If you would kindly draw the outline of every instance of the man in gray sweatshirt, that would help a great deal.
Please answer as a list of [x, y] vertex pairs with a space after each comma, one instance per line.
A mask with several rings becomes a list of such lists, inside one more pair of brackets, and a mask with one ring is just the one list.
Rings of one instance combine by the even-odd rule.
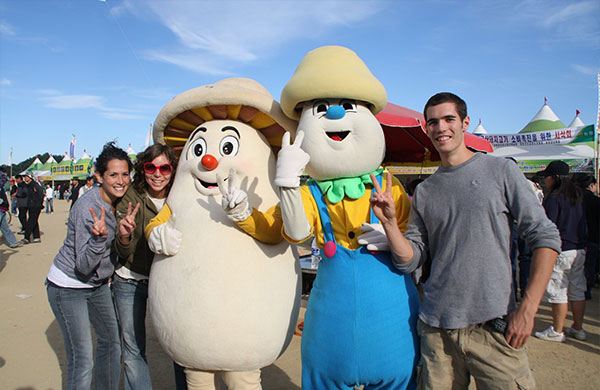
[[[428, 100], [424, 112], [428, 135], [441, 157], [442, 163], [437, 172], [418, 186], [414, 195], [408, 229], [403, 235], [395, 223], [391, 198], [379, 188], [372, 201], [372, 207], [382, 222], [397, 266], [402, 271], [411, 272], [424, 263], [429, 254], [431, 261], [431, 275], [424, 285], [424, 298], [420, 313], [418, 329], [421, 337], [420, 384], [424, 389], [467, 389], [472, 375], [478, 388], [533, 388], [534, 381], [530, 371], [524, 346], [533, 329], [534, 318], [560, 248], [560, 238], [557, 229], [548, 219], [524, 176], [515, 164], [505, 159], [474, 152], [465, 146], [464, 134], [469, 124], [465, 102], [453, 93], [439, 93]], [[512, 220], [517, 222], [519, 233], [533, 250], [530, 280], [521, 304], [516, 307], [509, 252]]]

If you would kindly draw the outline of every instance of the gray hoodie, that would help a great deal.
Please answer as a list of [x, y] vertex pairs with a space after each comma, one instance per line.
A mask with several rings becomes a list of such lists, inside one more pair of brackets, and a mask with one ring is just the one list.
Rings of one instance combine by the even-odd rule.
[[[70, 211], [66, 237], [63, 244], [54, 260], [54, 265], [71, 278], [93, 285], [100, 285], [113, 275], [118, 258], [112, 249], [112, 243], [114, 239], [117, 224], [116, 219], [111, 210], [111, 205], [102, 200], [100, 196], [99, 187], [94, 187], [86, 196], [79, 199]], [[108, 232], [106, 237], [94, 236], [90, 231], [94, 221], [89, 209], [93, 209], [96, 215], [100, 218], [102, 206], [106, 211], [105, 221]]]

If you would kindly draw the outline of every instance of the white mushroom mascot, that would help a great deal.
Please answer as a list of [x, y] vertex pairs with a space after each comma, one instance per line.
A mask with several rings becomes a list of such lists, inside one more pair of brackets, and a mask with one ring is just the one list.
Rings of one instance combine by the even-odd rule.
[[[301, 272], [288, 243], [282, 240], [278, 201], [273, 181], [276, 164], [274, 149], [279, 150], [282, 133], [295, 129], [295, 123], [284, 116], [278, 104], [264, 87], [251, 79], [233, 78], [189, 90], [175, 97], [163, 107], [154, 124], [153, 130], [155, 142], [171, 144], [180, 154], [176, 176], [165, 206], [145, 230], [151, 249], [156, 253], [149, 279], [149, 302], [152, 321], [161, 346], [177, 363], [184, 366], [189, 389], [210, 389], [215, 387], [215, 373], [220, 371], [227, 387], [232, 390], [261, 390], [259, 369], [274, 362], [284, 351], [293, 336], [300, 304]], [[238, 228], [252, 215], [254, 238]]]
[[[384, 230], [370, 208], [370, 198], [374, 187], [391, 192], [396, 204], [396, 221], [403, 232], [406, 228], [410, 207], [409, 199], [400, 183], [389, 175], [382, 186], [382, 171], [379, 167], [385, 154], [384, 132], [374, 115], [386, 106], [387, 98], [385, 89], [353, 51], [340, 46], [326, 46], [311, 51], [303, 59], [281, 94], [281, 108], [290, 119], [299, 119], [296, 139], [290, 145], [290, 135], [286, 134], [277, 160], [276, 185], [280, 187], [281, 206], [285, 238], [292, 243], [302, 242], [315, 235], [322, 257], [308, 303], [302, 338], [302, 390], [349, 389], [362, 385], [366, 389], [415, 389], [415, 368], [418, 357], [418, 340], [416, 332], [419, 298], [411, 277], [394, 268]], [[305, 170], [311, 177], [307, 185], [300, 186], [300, 174]]]

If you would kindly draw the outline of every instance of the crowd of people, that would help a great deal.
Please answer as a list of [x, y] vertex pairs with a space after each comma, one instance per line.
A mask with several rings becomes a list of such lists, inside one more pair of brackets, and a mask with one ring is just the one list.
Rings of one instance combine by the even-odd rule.
[[[407, 230], [401, 233], [396, 220], [396, 206], [391, 193], [392, 178], [389, 172], [385, 188], [372, 176], [374, 194], [369, 203], [383, 227], [395, 267], [409, 274], [427, 266], [426, 279], [422, 277], [422, 301], [419, 314], [420, 358], [421, 385], [425, 388], [467, 388], [471, 379], [481, 388], [513, 388], [515, 382], [524, 388], [534, 385], [524, 346], [533, 329], [535, 314], [542, 299], [552, 304], [552, 326], [534, 335], [540, 339], [561, 342], [568, 336], [584, 341], [583, 321], [585, 304], [598, 277], [600, 203], [594, 177], [584, 174], [569, 175], [569, 165], [555, 160], [537, 175], [544, 180], [545, 197], [539, 197], [539, 188], [529, 182], [513, 162], [470, 150], [464, 144], [464, 134], [470, 124], [465, 101], [452, 93], [441, 93], [430, 98], [424, 109], [428, 135], [441, 156], [441, 166], [432, 177], [410, 183], [411, 211]], [[68, 199], [71, 204], [66, 237], [48, 272], [46, 283], [49, 302], [64, 337], [67, 361], [66, 389], [88, 389], [93, 379], [97, 388], [118, 389], [123, 364], [125, 389], [150, 389], [151, 383], [147, 360], [145, 324], [149, 274], [154, 256], [144, 235], [144, 228], [166, 202], [178, 165], [172, 147], [156, 144], [139, 153], [134, 167], [126, 152], [109, 142], [97, 158], [95, 175], [81, 184], [74, 179]], [[18, 177], [11, 191], [13, 213], [17, 208], [24, 238], [17, 242], [6, 221], [5, 213], [10, 212], [5, 191], [0, 191], [1, 230], [10, 248], [41, 240], [38, 219], [45, 201], [47, 213], [53, 213], [53, 200], [59, 190], [47, 184], [45, 191], [29, 173]], [[184, 369], [174, 362], [176, 389], [186, 388]], [[518, 278], [512, 272], [511, 251], [518, 254], [518, 268], [528, 277]], [[571, 327], [564, 326], [569, 304], [574, 317]], [[94, 368], [94, 344], [89, 327], [96, 332], [96, 356]], [[0, 188], [7, 182], [6, 173], [0, 172]]]

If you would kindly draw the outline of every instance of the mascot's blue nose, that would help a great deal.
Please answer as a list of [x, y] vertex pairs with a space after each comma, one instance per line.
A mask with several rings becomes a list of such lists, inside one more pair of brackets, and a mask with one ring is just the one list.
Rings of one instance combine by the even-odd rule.
[[327, 109], [326, 116], [329, 119], [342, 119], [345, 115], [345, 110], [342, 106], [338, 105], [332, 105]]

